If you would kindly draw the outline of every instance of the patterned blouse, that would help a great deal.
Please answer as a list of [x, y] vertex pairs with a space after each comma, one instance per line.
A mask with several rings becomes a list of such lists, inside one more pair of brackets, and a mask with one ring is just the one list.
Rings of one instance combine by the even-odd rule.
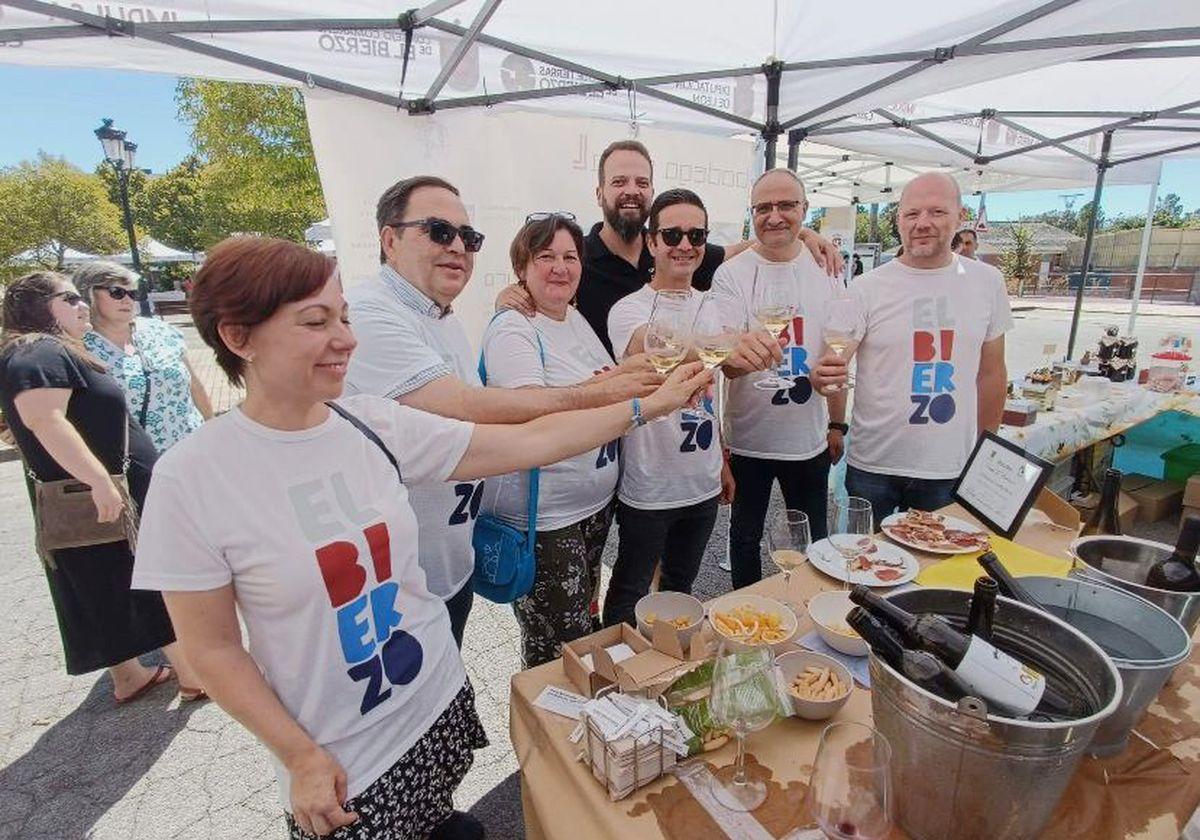
[[191, 375], [185, 363], [186, 345], [182, 333], [175, 327], [159, 319], [137, 317], [132, 330], [135, 352], [127, 353], [94, 330], [84, 336], [85, 347], [104, 363], [123, 388], [130, 415], [139, 421], [148, 383], [150, 390], [145, 419], [142, 424], [160, 453], [164, 451], [201, 425], [204, 420], [190, 394]]

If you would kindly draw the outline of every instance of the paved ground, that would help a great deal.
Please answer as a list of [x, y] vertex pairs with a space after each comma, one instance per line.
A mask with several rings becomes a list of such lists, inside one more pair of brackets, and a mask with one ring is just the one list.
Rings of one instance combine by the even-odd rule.
[[[282, 837], [281, 813], [264, 749], [213, 704], [180, 708], [167, 689], [128, 707], [115, 708], [111, 701], [111, 684], [106, 676], [68, 677], [64, 673], [55, 620], [40, 567], [34, 558], [28, 503], [18, 462], [0, 459], [0, 573], [6, 607], [0, 615], [0, 840], [157, 840], [161, 838], [245, 840]], [[523, 837], [515, 759], [508, 741], [508, 682], [518, 667], [516, 626], [508, 609], [478, 601], [468, 628], [463, 654], [492, 746], [480, 752], [458, 796], [458, 805], [478, 813], [496, 838]], [[1042, 308], [1018, 314], [1018, 328], [1009, 341], [1009, 370], [1021, 370], [1036, 363], [1043, 343], [1065, 342], [1066, 312]], [[724, 553], [728, 518], [722, 511], [695, 589], [701, 598], [728, 591], [730, 578], [715, 565]], [[238, 396], [220, 377], [208, 354], [197, 350], [194, 359], [218, 406], [230, 405]], [[1145, 317], [1138, 331], [1144, 340], [1187, 327], [1170, 314]], [[1086, 315], [1079, 340], [1089, 346], [1112, 315]], [[617, 538], [611, 536], [605, 562], [611, 564]], [[193, 347], [198, 347], [193, 329], [185, 327]]]

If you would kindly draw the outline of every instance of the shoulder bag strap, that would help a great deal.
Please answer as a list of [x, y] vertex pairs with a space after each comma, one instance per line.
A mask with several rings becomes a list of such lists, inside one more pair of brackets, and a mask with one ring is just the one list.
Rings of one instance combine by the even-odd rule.
[[403, 482], [402, 475], [397, 460], [393, 454], [375, 432], [359, 419], [334, 402], [330, 401], [325, 404], [336, 413], [349, 422], [382, 451], [395, 470], [399, 481]]
[[138, 357], [141, 364], [145, 381], [145, 389], [138, 417], [139, 425], [145, 428], [150, 398], [151, 384], [150, 370], [145, 356], [139, 344], [138, 345], [136, 325], [134, 325], [131, 334], [131, 340]]

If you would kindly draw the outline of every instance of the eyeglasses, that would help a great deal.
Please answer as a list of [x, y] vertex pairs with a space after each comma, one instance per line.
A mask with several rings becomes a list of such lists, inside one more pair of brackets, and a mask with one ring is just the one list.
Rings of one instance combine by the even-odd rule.
[[64, 302], [70, 306], [76, 306], [85, 301], [84, 298], [76, 292], [71, 291], [69, 292], [62, 292], [51, 295], [50, 298], [62, 298]]
[[434, 217], [430, 217], [406, 222], [390, 223], [389, 227], [400, 229], [410, 227], [418, 227], [425, 231], [433, 243], [443, 246], [449, 246], [457, 236], [461, 238], [466, 252], [476, 253], [481, 249], [485, 236], [468, 225], [457, 226], [446, 220]]
[[133, 289], [117, 286], [95, 286], [95, 288], [104, 290], [113, 300], [120, 301], [127, 297], [134, 301], [140, 302], [146, 298], [146, 294], [142, 290]]
[[525, 220], [526, 224], [543, 221], [554, 218], [558, 218], [573, 222], [576, 221], [576, 215], [567, 211], [541, 211], [530, 213]]
[[658, 234], [667, 246], [674, 247], [679, 245], [685, 235], [692, 246], [697, 247], [703, 246], [706, 242], [709, 231], [703, 228], [693, 228], [686, 231], [679, 227], [660, 228]]
[[787, 213], [796, 211], [801, 206], [802, 202], [797, 200], [783, 200], [785, 201], [767, 202], [762, 202], [752, 206], [753, 213], [756, 215], [767, 215], [776, 210], [781, 213]]

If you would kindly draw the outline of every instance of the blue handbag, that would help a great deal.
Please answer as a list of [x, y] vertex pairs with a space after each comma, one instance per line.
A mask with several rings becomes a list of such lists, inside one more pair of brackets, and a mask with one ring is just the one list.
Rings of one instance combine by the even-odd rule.
[[[480, 513], [476, 518], [473, 535], [475, 565], [472, 581], [474, 592], [496, 603], [510, 603], [528, 593], [532, 587], [536, 568], [535, 547], [539, 476], [539, 469], [535, 468], [529, 471], [527, 529], [523, 531], [488, 513]], [[486, 386], [487, 374], [482, 351], [478, 367], [480, 379]], [[545, 355], [540, 336], [534, 329], [543, 369], [545, 365]]]

